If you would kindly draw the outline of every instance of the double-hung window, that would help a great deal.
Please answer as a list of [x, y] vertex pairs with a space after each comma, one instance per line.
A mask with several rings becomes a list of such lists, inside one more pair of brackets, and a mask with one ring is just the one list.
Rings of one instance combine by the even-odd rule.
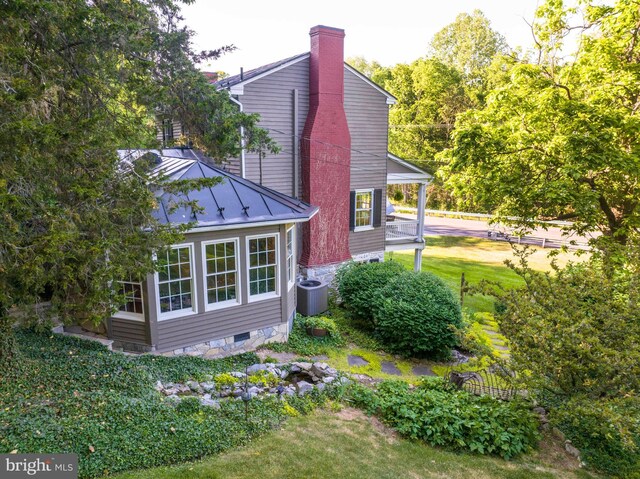
[[143, 298], [142, 283], [129, 278], [128, 280], [120, 281], [117, 282], [117, 290], [118, 294], [124, 297], [124, 302], [119, 307], [115, 316], [126, 319], [139, 320], [144, 320], [144, 311]]
[[287, 277], [289, 289], [295, 284], [296, 275], [295, 268], [296, 263], [295, 258], [295, 225], [290, 228], [286, 230], [287, 253], [286, 265], [287, 269]]
[[205, 300], [207, 309], [214, 309], [239, 304], [240, 298], [238, 271], [238, 239], [227, 239], [223, 240], [203, 243], [204, 272], [205, 276], [205, 289], [206, 287]]
[[174, 245], [158, 258], [158, 281], [159, 319], [165, 319], [187, 315], [196, 311], [195, 287], [194, 279], [193, 250], [193, 244]]
[[355, 193], [355, 231], [372, 228], [373, 226], [373, 209], [374, 199], [373, 190], [357, 190]]
[[251, 301], [278, 295], [278, 234], [247, 237], [248, 267], [248, 282], [249, 300]]

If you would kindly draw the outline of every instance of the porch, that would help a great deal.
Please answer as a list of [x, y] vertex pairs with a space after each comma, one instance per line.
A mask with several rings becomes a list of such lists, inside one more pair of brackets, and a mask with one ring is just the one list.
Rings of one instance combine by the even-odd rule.
[[424, 247], [424, 224], [426, 204], [426, 187], [432, 180], [432, 176], [414, 165], [393, 155], [387, 154], [387, 185], [410, 184], [419, 184], [416, 219], [400, 218], [388, 216], [385, 228], [385, 251], [393, 251], [411, 249], [415, 249], [414, 266], [414, 271], [420, 271], [422, 262], [422, 251]]

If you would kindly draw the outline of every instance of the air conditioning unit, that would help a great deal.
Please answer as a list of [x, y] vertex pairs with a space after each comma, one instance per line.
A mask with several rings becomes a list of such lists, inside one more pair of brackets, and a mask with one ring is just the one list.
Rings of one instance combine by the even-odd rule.
[[317, 280], [303, 280], [297, 284], [297, 312], [305, 316], [313, 316], [321, 314], [328, 310], [328, 284], [322, 282]]

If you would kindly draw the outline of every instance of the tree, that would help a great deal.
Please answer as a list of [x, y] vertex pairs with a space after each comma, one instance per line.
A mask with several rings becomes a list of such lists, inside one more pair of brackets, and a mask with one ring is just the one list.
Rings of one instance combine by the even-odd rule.
[[560, 56], [561, 39], [577, 28], [569, 25], [570, 11], [562, 9], [562, 2], [548, 2], [539, 10], [540, 22], [534, 30], [538, 33], [539, 59], [537, 64], [518, 62], [510, 69], [510, 81], [491, 92], [485, 108], [467, 112], [459, 118], [453, 137], [453, 146], [440, 157], [450, 165], [441, 173], [452, 189], [472, 197], [486, 209], [504, 216], [517, 216], [521, 225], [531, 227], [536, 219], [573, 219], [572, 231], [580, 232], [600, 230], [607, 238], [625, 245], [630, 235], [637, 235], [640, 225], [640, 121], [637, 115], [640, 95], [640, 48], [637, 41], [640, 29], [640, 11], [635, 3], [620, 0], [613, 6], [595, 6], [583, 2], [586, 24], [579, 27], [581, 32], [579, 46], [571, 62], [563, 63]]
[[[44, 297], [50, 297], [54, 311], [62, 320], [81, 319], [101, 320], [112, 311], [118, 296], [108, 285], [131, 275], [140, 277], [155, 268], [150, 253], [176, 241], [182, 230], [159, 224], [151, 214], [156, 204], [144, 161], [125, 164], [116, 155], [117, 148], [155, 146], [155, 116], [162, 108], [181, 121], [192, 135], [193, 142], [217, 158], [239, 151], [239, 125], [253, 129], [257, 117], [243, 115], [228, 105], [222, 93], [215, 92], [193, 65], [196, 60], [215, 58], [232, 47], [197, 54], [190, 46], [191, 33], [180, 25], [179, 6], [172, 0], [95, 0], [44, 0], [36, 2], [0, 2], [0, 120], [0, 358], [0, 364], [15, 365], [16, 353], [12, 339], [13, 308], [32, 305]], [[206, 185], [207, 181], [198, 183], [162, 184], [178, 193]]]
[[364, 56], [357, 56], [353, 57], [348, 57], [345, 61], [354, 68], [369, 78], [373, 78], [374, 74], [379, 70], [384, 68], [376, 60], [368, 61]]
[[508, 52], [508, 48], [505, 38], [500, 34], [492, 29], [489, 21], [480, 10], [474, 10], [471, 14], [465, 13], [459, 14], [453, 22], [435, 34], [430, 45], [430, 53], [432, 57], [459, 71], [464, 78], [470, 96], [482, 104], [486, 85], [486, 72], [495, 57]]

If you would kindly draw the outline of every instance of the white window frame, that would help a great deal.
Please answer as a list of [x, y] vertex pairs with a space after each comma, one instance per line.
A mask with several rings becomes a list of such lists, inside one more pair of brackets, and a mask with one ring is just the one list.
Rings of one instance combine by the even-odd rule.
[[134, 321], [145, 322], [145, 308], [144, 301], [145, 293], [142, 281], [134, 281], [130, 280], [128, 281], [115, 281], [119, 284], [125, 283], [132, 284], [136, 284], [140, 286], [141, 297], [142, 313], [136, 313], [118, 310], [111, 316], [119, 319], [125, 319]]
[[[241, 286], [242, 282], [241, 277], [240, 254], [240, 242], [238, 237], [234, 237], [230, 238], [206, 241], [201, 242], [202, 254], [203, 293], [204, 295], [205, 311], [217, 310], [234, 306], [241, 304]], [[233, 242], [235, 246], [235, 260], [236, 266], [235, 270], [236, 276], [236, 299], [228, 300], [220, 302], [210, 303], [208, 301], [208, 287], [207, 280], [209, 275], [207, 273], [207, 267], [206, 246], [223, 243], [229, 243]]]
[[[374, 229], [373, 223], [374, 221], [374, 189], [359, 189], [355, 191], [355, 196], [353, 216], [354, 223], [354, 231], [365, 231]], [[365, 209], [358, 209], [357, 205], [358, 203], [358, 195], [363, 193], [369, 193], [371, 196], [371, 205], [369, 209], [370, 215], [370, 221], [368, 225], [357, 226], [357, 211], [368, 211]]]
[[158, 321], [160, 321], [188, 316], [197, 314], [197, 288], [194, 253], [195, 253], [194, 243], [183, 243], [181, 244], [171, 245], [170, 249], [188, 248], [190, 256], [191, 285], [192, 297], [192, 307], [170, 312], [161, 313], [160, 302], [160, 296], [159, 291], [160, 287], [159, 278], [159, 273], [156, 271], [154, 275], [154, 279], [156, 302], [156, 308]]
[[[295, 285], [296, 279], [296, 226], [294, 225], [286, 229], [286, 262], [288, 285], [289, 291]], [[289, 253], [289, 234], [291, 234], [291, 253]]]
[[[280, 232], [275, 232], [266, 234], [247, 236], [245, 244], [246, 246], [246, 264], [245, 268], [247, 293], [248, 303], [251, 303], [263, 300], [280, 297], [280, 270], [281, 266], [279, 245], [280, 241]], [[275, 237], [275, 252], [276, 256], [275, 271], [275, 282], [276, 288], [275, 292], [271, 292], [254, 295], [251, 295], [250, 278], [250, 272], [251, 268], [250, 263], [250, 249], [249, 244], [251, 240], [263, 238], [267, 238], [269, 237]]]

